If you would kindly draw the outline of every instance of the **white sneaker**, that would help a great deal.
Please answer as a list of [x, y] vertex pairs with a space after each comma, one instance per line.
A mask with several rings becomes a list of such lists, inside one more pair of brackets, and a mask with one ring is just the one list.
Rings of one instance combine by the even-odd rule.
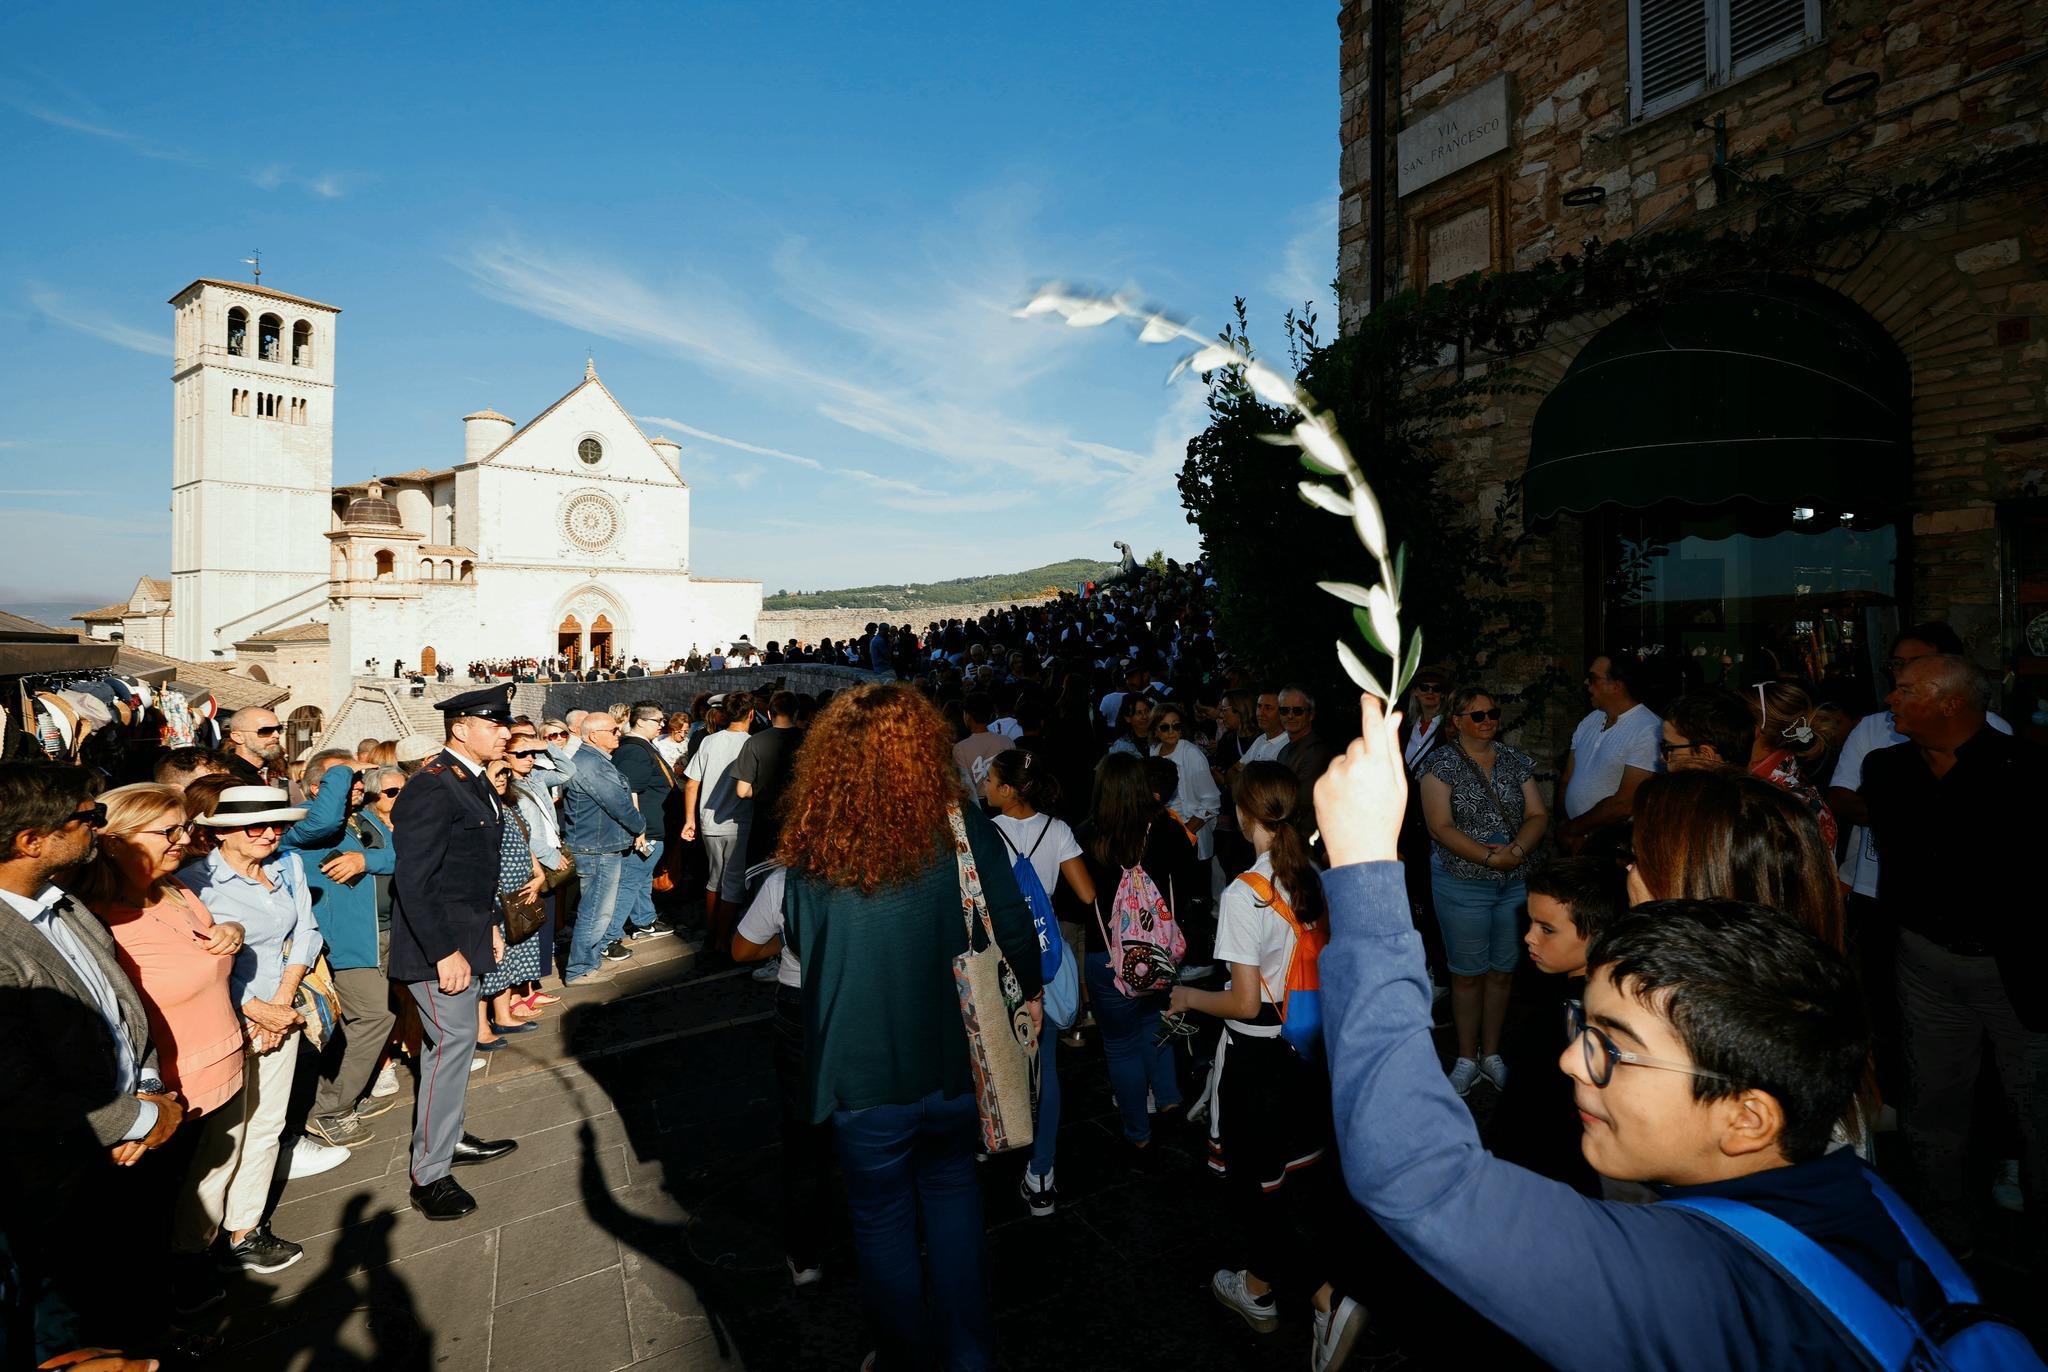
[[1185, 984], [1202, 980], [1213, 974], [1214, 969], [1213, 964], [1190, 964], [1179, 969], [1177, 979], [1181, 984]]
[[376, 1098], [390, 1097], [398, 1093], [400, 1086], [397, 1076], [395, 1063], [387, 1062], [382, 1069], [373, 1086], [370, 1095]]
[[350, 1157], [350, 1149], [322, 1143], [310, 1137], [301, 1135], [289, 1146], [288, 1179], [297, 1179], [314, 1176], [327, 1172], [345, 1163]]
[[1449, 1075], [1449, 1081], [1454, 1091], [1462, 1098], [1468, 1095], [1479, 1073], [1479, 1065], [1474, 1059], [1461, 1057], [1456, 1061]]
[[1508, 1066], [1499, 1054], [1491, 1054], [1480, 1061], [1480, 1071], [1497, 1090], [1504, 1090], [1508, 1076]]
[[819, 1267], [798, 1268], [792, 1259], [785, 1257], [785, 1265], [790, 1274], [794, 1286], [799, 1288], [815, 1284], [822, 1279], [822, 1271]]
[[474, 1055], [468, 1071], [473, 1074], [483, 1069], [487, 1064], [487, 1059], [481, 1055]]
[[1312, 1346], [1311, 1365], [1312, 1372], [1338, 1372], [1349, 1358], [1366, 1323], [1366, 1313], [1363, 1307], [1348, 1297], [1341, 1297], [1329, 1312], [1314, 1311], [1314, 1341]]
[[1278, 1324], [1275, 1302], [1270, 1292], [1263, 1300], [1253, 1297], [1247, 1288], [1244, 1271], [1224, 1269], [1213, 1274], [1211, 1284], [1212, 1293], [1220, 1304], [1240, 1315], [1256, 1333], [1273, 1333]]
[[778, 981], [779, 975], [779, 959], [772, 959], [763, 963], [751, 973], [751, 979], [758, 983], [773, 983]]

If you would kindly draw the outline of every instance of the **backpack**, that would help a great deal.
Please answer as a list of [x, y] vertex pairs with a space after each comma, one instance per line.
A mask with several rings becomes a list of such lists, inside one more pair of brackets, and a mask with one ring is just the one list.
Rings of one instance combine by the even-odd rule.
[[1808, 1297], [1850, 1341], [1866, 1351], [1876, 1366], [1890, 1372], [1982, 1369], [1986, 1372], [2021, 1372], [2045, 1367], [2023, 1332], [1983, 1306], [1973, 1281], [1916, 1214], [1875, 1173], [1865, 1169], [1867, 1183], [1917, 1257], [1938, 1282], [1949, 1303], [1927, 1324], [1886, 1300], [1822, 1246], [1791, 1225], [1758, 1207], [1720, 1197], [1686, 1197], [1659, 1202], [1699, 1213], [1733, 1233]]
[[1170, 906], [1141, 864], [1123, 868], [1113, 899], [1109, 924], [1105, 926], [1098, 902], [1096, 912], [1110, 958], [1114, 986], [1122, 995], [1137, 997], [1167, 991], [1175, 984], [1186, 941]]
[[1013, 874], [1033, 919], [1040, 947], [1045, 1016], [1059, 1029], [1071, 1028], [1079, 1012], [1078, 975], [1054, 916], [1050, 900], [1029, 860], [1055, 821], [1049, 815], [1030, 851], [1020, 854], [1000, 825], [993, 826], [1013, 855]]
[[[1319, 957], [1328, 940], [1327, 921], [1304, 927], [1267, 879], [1249, 870], [1236, 878], [1250, 889], [1261, 903], [1285, 920], [1295, 934], [1294, 947], [1277, 1007], [1281, 1023], [1281, 1036], [1304, 1060], [1317, 1061], [1322, 1051]], [[1273, 988], [1264, 987], [1269, 997]]]

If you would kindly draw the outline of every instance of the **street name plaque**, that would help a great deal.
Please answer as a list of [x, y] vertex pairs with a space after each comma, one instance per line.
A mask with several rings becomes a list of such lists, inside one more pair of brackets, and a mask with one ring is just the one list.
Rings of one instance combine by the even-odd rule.
[[1404, 196], [1508, 148], [1511, 140], [1508, 75], [1503, 74], [1480, 88], [1420, 116], [1397, 134], [1398, 194]]

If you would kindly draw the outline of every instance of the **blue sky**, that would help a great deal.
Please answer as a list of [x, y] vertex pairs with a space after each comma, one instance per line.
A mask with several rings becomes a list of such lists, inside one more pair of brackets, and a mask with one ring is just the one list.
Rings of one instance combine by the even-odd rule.
[[692, 562], [705, 575], [760, 577], [769, 591], [1008, 571], [1071, 556], [1111, 556], [1110, 540], [1194, 553], [1172, 478], [1203, 413], [1198, 384], [1162, 385], [1171, 358], [1112, 332], [1008, 315], [1048, 278], [1140, 291], [1214, 331], [1240, 293], [1269, 352], [1280, 349], [1280, 311], [1312, 295], [1333, 331], [1338, 96], [1334, 4], [1100, 3], [1019, 6], [795, 4], [371, 5], [285, 7], [11, 6], [0, 20], [0, 178], [17, 193], [0, 254], [0, 523], [9, 531], [0, 600], [109, 599], [168, 567], [170, 294], [197, 276], [239, 276], [251, 248], [263, 249], [265, 284], [339, 305], [336, 480], [459, 461], [462, 414], [489, 404], [525, 422], [577, 382], [588, 349], [607, 384], [648, 431], [676, 438], [695, 494]]

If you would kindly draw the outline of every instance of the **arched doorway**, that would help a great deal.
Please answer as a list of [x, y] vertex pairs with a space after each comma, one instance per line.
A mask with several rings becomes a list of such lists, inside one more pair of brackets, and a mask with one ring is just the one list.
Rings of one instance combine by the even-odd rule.
[[292, 711], [285, 722], [285, 754], [287, 758], [296, 758], [316, 741], [323, 729], [324, 721], [322, 712], [317, 707], [305, 706]]
[[599, 614], [592, 623], [589, 639], [589, 651], [591, 663], [596, 666], [609, 668], [612, 664], [613, 627], [607, 615]]
[[420, 651], [417, 665], [419, 671], [423, 674], [431, 674], [435, 671], [438, 660], [436, 650], [431, 646], [425, 646]]
[[574, 614], [569, 614], [560, 622], [557, 632], [556, 654], [571, 670], [581, 670], [582, 625]]
[[1589, 643], [1634, 650], [1650, 665], [1646, 699], [1655, 709], [1676, 692], [1707, 684], [1737, 689], [1787, 673], [1819, 685], [1830, 699], [1874, 708], [1883, 652], [1907, 596], [1900, 582], [1899, 527], [1911, 470], [1911, 369], [1903, 352], [1882, 326], [1842, 294], [1803, 278], [1764, 276], [1640, 307], [1593, 334], [1534, 415], [1523, 495], [1531, 519], [1580, 515], [1587, 533]]

